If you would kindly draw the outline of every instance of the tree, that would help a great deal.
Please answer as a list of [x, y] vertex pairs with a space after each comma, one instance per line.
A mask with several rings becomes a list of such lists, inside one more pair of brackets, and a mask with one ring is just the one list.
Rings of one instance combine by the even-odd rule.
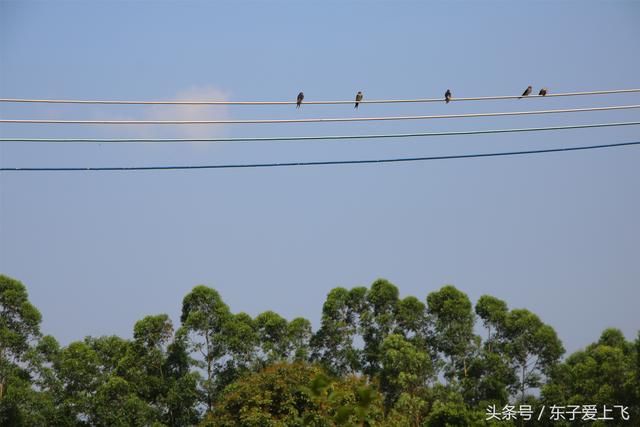
[[52, 410], [52, 396], [37, 392], [32, 386], [40, 381], [41, 363], [44, 359], [41, 350], [51, 349], [58, 345], [52, 337], [42, 337], [40, 331], [41, 314], [29, 301], [25, 286], [19, 281], [0, 274], [0, 424], [17, 426], [39, 424], [43, 422], [45, 414], [50, 414]]
[[157, 417], [151, 406], [137, 395], [134, 386], [119, 376], [110, 376], [104, 383], [99, 385], [94, 396], [92, 398], [92, 408], [91, 425], [102, 426], [137, 426], [142, 427], [151, 425]]
[[224, 323], [222, 331], [218, 338], [223, 344], [225, 353], [217, 364], [217, 373], [215, 381], [215, 388], [216, 392], [220, 392], [226, 386], [254, 367], [259, 361], [257, 350], [260, 345], [256, 322], [250, 316], [245, 313], [239, 313], [237, 314], [231, 314]]
[[92, 422], [96, 422], [93, 412], [95, 395], [98, 388], [106, 380], [101, 371], [100, 360], [95, 350], [86, 342], [76, 341], [63, 348], [54, 363], [58, 384], [54, 387], [59, 390], [59, 404], [63, 406], [63, 410], [74, 419], [86, 420]]
[[198, 373], [191, 370], [192, 365], [188, 352], [188, 344], [184, 335], [176, 333], [173, 340], [167, 348], [167, 355], [165, 363], [166, 378], [168, 383], [166, 395], [164, 397], [164, 404], [166, 408], [166, 412], [163, 416], [164, 423], [169, 426], [188, 426], [195, 425], [200, 417], [197, 407], [199, 403], [200, 397], [198, 390], [198, 385], [200, 377]]
[[366, 288], [359, 287], [349, 291], [341, 287], [330, 290], [322, 309], [321, 327], [311, 339], [312, 355], [312, 360], [320, 362], [324, 368], [334, 375], [343, 375], [360, 371], [362, 364], [360, 359], [361, 351], [354, 346], [358, 325], [358, 315], [362, 310]]
[[399, 301], [399, 292], [397, 287], [385, 279], [378, 279], [372, 284], [365, 297], [366, 304], [363, 305], [360, 314], [360, 319], [362, 334], [364, 341], [364, 372], [373, 377], [381, 370], [380, 356], [380, 347], [387, 336], [393, 332], [396, 326], [396, 317]]
[[423, 350], [416, 347], [402, 335], [392, 334], [385, 338], [380, 349], [382, 368], [380, 374], [380, 387], [386, 398], [386, 407], [391, 409], [402, 393], [417, 395], [420, 389], [426, 386], [433, 373], [430, 356]]
[[509, 398], [508, 387], [516, 383], [517, 379], [507, 357], [495, 349], [499, 344], [497, 332], [504, 331], [506, 318], [508, 314], [507, 304], [500, 299], [487, 295], [482, 295], [475, 306], [475, 312], [482, 320], [487, 332], [487, 338], [482, 345], [475, 347], [469, 362], [467, 374], [461, 381], [461, 392], [465, 402], [469, 405], [485, 407], [490, 404], [501, 405], [507, 403]]
[[[135, 408], [140, 414], [144, 413], [142, 402], [148, 406], [154, 420], [170, 426], [179, 426], [193, 424], [197, 419], [197, 404], [198, 400], [197, 385], [198, 375], [190, 370], [189, 362], [183, 338], [174, 334], [172, 322], [166, 314], [145, 317], [134, 325], [134, 339], [125, 358], [119, 363], [125, 370], [120, 374], [127, 379], [135, 393], [135, 399], [132, 397], [127, 400], [127, 404]], [[118, 388], [125, 388], [120, 382]]]
[[[640, 416], [640, 405], [637, 392], [636, 366], [637, 360], [637, 349], [632, 342], [628, 342], [619, 330], [613, 328], [604, 330], [598, 341], [572, 354], [562, 363], [554, 367], [550, 373], [550, 379], [542, 388], [543, 401], [548, 404], [563, 405], [581, 405], [585, 402], [597, 405], [600, 409], [604, 406], [623, 405], [629, 408], [631, 420], [638, 420]], [[620, 425], [626, 425], [630, 423], [620, 419], [616, 421]]]
[[135, 323], [133, 335], [134, 339], [129, 351], [130, 357], [129, 365], [136, 374], [133, 379], [139, 386], [138, 390], [144, 400], [152, 404], [160, 413], [164, 412], [161, 404], [162, 396], [166, 394], [167, 376], [166, 368], [167, 348], [173, 336], [173, 326], [167, 314], [161, 314], [153, 316], [147, 316]]
[[[640, 331], [639, 331], [636, 339], [634, 344], [635, 356], [635, 383], [634, 394], [633, 392], [632, 397], [636, 402], [640, 402]], [[640, 408], [637, 408], [636, 416], [640, 417]]]
[[393, 333], [401, 334], [407, 339], [418, 345], [427, 345], [425, 332], [427, 328], [426, 307], [418, 298], [412, 296], [408, 296], [403, 299], [398, 301], [396, 312], [396, 325]]
[[433, 406], [427, 419], [424, 425], [427, 427], [448, 427], [461, 426], [459, 427], [486, 425], [483, 414], [476, 410], [471, 410], [465, 406], [462, 402], [446, 402], [436, 401]]
[[307, 361], [310, 356], [310, 343], [312, 336], [312, 330], [311, 323], [305, 318], [298, 317], [289, 322], [287, 332], [290, 345], [289, 361]]
[[310, 397], [300, 388], [310, 384], [312, 379], [322, 372], [319, 368], [303, 364], [290, 365], [286, 364], [274, 364], [261, 371], [242, 378], [228, 386], [223, 392], [220, 400], [210, 418], [202, 425], [221, 426], [234, 426], [239, 425], [248, 426], [279, 425], [302, 425], [301, 420], [309, 412], [315, 410], [316, 406]]
[[243, 377], [226, 388], [214, 411], [205, 420], [201, 425], [218, 427], [233, 426], [327, 426], [368, 425], [382, 418], [382, 407], [380, 397], [370, 385], [362, 378], [351, 376], [343, 378], [331, 378], [318, 366], [302, 363], [276, 363], [260, 371]]
[[497, 298], [487, 295], [481, 296], [476, 305], [475, 310], [476, 314], [483, 320], [483, 323], [488, 332], [487, 341], [487, 350], [491, 353], [494, 340], [492, 334], [492, 330], [504, 329], [505, 320], [508, 314], [508, 308], [505, 302]]
[[502, 352], [509, 358], [511, 365], [518, 374], [518, 382], [513, 386], [513, 391], [519, 390], [521, 394], [521, 401], [525, 400], [525, 393], [528, 388], [539, 387], [542, 383], [542, 376], [550, 372], [551, 368], [556, 364], [564, 352], [564, 348], [554, 329], [541, 321], [536, 315], [525, 309], [516, 309], [508, 313], [504, 322], [504, 329], [499, 332]]
[[199, 417], [197, 406], [199, 396], [197, 390], [198, 374], [191, 371], [185, 343], [179, 335], [174, 336], [171, 322], [166, 314], [144, 317], [134, 325], [134, 340], [125, 340], [116, 336], [88, 337], [83, 341], [73, 342], [66, 347], [57, 351], [47, 351], [52, 362], [51, 374], [46, 376], [41, 393], [48, 393], [54, 396], [54, 409], [48, 417], [54, 425], [61, 425], [138, 426], [158, 425], [183, 426], [195, 424]]
[[452, 382], [461, 371], [463, 377], [468, 376], [468, 361], [474, 348], [478, 346], [479, 338], [473, 334], [473, 329], [475, 320], [471, 303], [468, 296], [451, 285], [447, 285], [427, 296], [427, 310], [434, 329], [433, 341], [436, 349], [449, 358], [449, 362], [445, 368], [445, 376]]
[[16, 375], [29, 375], [22, 365], [29, 362], [28, 357], [28, 351], [41, 335], [39, 328], [41, 320], [41, 314], [29, 301], [25, 286], [21, 282], [0, 274], [0, 402], [7, 396], [7, 387], [10, 377]]
[[[633, 425], [640, 418], [640, 335], [631, 343], [617, 328], [603, 331], [598, 341], [560, 362], [564, 349], [553, 328], [543, 323], [535, 314], [523, 309], [509, 310], [505, 302], [484, 294], [477, 302], [474, 313], [467, 295], [449, 285], [427, 295], [426, 305], [411, 295], [400, 300], [398, 289], [385, 279], [376, 280], [369, 288], [333, 289], [324, 302], [320, 329], [314, 335], [309, 320], [300, 317], [289, 321], [271, 310], [254, 318], [245, 313], [233, 314], [214, 289], [198, 285], [184, 297], [180, 327], [176, 330], [167, 314], [146, 316], [134, 324], [132, 340], [114, 336], [88, 337], [61, 347], [52, 336], [40, 336], [40, 313], [29, 303], [25, 287], [20, 282], [0, 275], [0, 425], [113, 426], [216, 426], [384, 426], [395, 427], [486, 425], [484, 410], [488, 405], [500, 406], [518, 399], [520, 404], [626, 406]], [[484, 343], [473, 331], [476, 313], [488, 331]], [[531, 388], [541, 388], [541, 399], [525, 393]]]
[[209, 411], [213, 408], [215, 389], [215, 376], [216, 362], [226, 354], [227, 350], [226, 341], [224, 336], [225, 326], [231, 316], [228, 306], [222, 300], [218, 292], [213, 289], [201, 285], [193, 288], [191, 292], [184, 297], [182, 307], [181, 323], [186, 335], [190, 336], [191, 349], [202, 356], [201, 366], [205, 369], [206, 377], [203, 383], [205, 396], [205, 402]]
[[262, 353], [265, 359], [266, 364], [285, 361], [288, 357], [289, 351], [288, 321], [273, 311], [268, 311], [257, 315], [255, 322]]
[[489, 350], [486, 344], [483, 348], [479, 348], [477, 353], [470, 360], [468, 368], [468, 375], [460, 381], [460, 385], [461, 393], [464, 400], [467, 405], [486, 408], [489, 404], [500, 405], [505, 405], [509, 400], [509, 387], [517, 382], [517, 377], [514, 370], [506, 357], [499, 353]]

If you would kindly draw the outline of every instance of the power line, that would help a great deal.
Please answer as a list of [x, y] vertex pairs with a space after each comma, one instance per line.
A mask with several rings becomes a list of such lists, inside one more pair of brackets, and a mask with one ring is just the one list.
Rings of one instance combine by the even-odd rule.
[[[129, 105], [294, 105], [297, 101], [201, 101], [197, 100], [153, 101], [129, 100], [88, 100], [66, 99], [38, 99], [16, 98], [0, 98], [0, 102], [11, 103], [44, 103], [67, 104], [106, 104]], [[547, 94], [546, 97], [561, 97], [629, 93], [640, 92], [640, 89], [617, 89], [615, 90], [607, 90], [576, 92], [571, 92], [552, 94]], [[359, 101], [363, 104], [408, 103], [444, 102], [444, 97], [438, 98], [396, 99], [366, 100]], [[478, 101], [491, 100], [518, 99], [522, 96], [514, 95], [506, 95], [502, 96], [466, 97], [456, 98], [452, 98], [451, 101]], [[304, 101], [303, 104], [316, 105], [343, 104], [353, 104], [354, 100], [331, 100], [329, 101]], [[543, 96], [537, 95], [531, 95], [526, 98], [538, 98]]]
[[149, 125], [153, 124], [166, 125], [225, 124], [261, 124], [339, 122], [410, 120], [460, 118], [480, 117], [503, 116], [530, 115], [565, 113], [615, 110], [635, 109], [640, 108], [639, 104], [631, 105], [598, 107], [567, 109], [544, 110], [511, 112], [472, 113], [440, 115], [398, 116], [374, 117], [328, 118], [284, 119], [260, 119], [238, 120], [68, 120], [46, 119], [0, 119], [0, 123], [37, 124], [91, 124], [114, 125]]
[[302, 166], [339, 165], [356, 164], [372, 164], [440, 160], [509, 156], [538, 154], [558, 152], [579, 151], [627, 146], [640, 145], [640, 141], [617, 143], [587, 146], [518, 151], [439, 156], [384, 159], [329, 161], [265, 163], [243, 164], [199, 165], [157, 166], [102, 167], [48, 167], [0, 168], [0, 172], [33, 171], [124, 171], [173, 170], [215, 169], [256, 168]]
[[264, 142], [287, 141], [328, 140], [371, 139], [396, 138], [425, 137], [466, 135], [491, 134], [547, 131], [613, 127], [640, 125], [640, 122], [619, 122], [615, 123], [606, 123], [560, 126], [525, 128], [479, 130], [461, 131], [392, 134], [348, 135], [314, 136], [270, 137], [247, 137], [225, 138], [0, 138], [0, 142], [23, 142], [46, 143], [161, 143], [194, 142], [212, 143], [217, 142]]

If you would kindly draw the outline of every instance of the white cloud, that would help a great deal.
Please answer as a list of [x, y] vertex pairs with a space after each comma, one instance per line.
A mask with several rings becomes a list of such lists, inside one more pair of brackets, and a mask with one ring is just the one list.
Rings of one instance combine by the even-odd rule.
[[[150, 107], [143, 120], [225, 120], [229, 118], [229, 107], [224, 105], [157, 105]], [[150, 125], [147, 131], [155, 137], [164, 138], [213, 138], [225, 135], [225, 125]], [[223, 101], [228, 99], [226, 93], [212, 86], [194, 86], [177, 93], [173, 99], [179, 101], [187, 100], [206, 101]]]
[[[142, 105], [138, 106], [118, 106], [118, 112], [114, 112], [114, 105], [101, 111], [95, 109], [91, 115], [92, 119], [100, 120], [224, 120], [229, 118], [229, 107], [224, 105]], [[109, 126], [107, 132], [100, 131], [101, 137], [124, 138], [209, 138], [221, 137], [225, 135], [225, 125], [204, 124], [188, 125], [170, 125], [157, 124], [153, 125], [127, 125]], [[193, 86], [177, 93], [169, 100], [184, 101], [188, 100], [203, 101], [223, 101], [228, 99], [228, 95], [220, 89], [208, 85], [206, 86]], [[99, 137], [93, 133], [92, 137]]]

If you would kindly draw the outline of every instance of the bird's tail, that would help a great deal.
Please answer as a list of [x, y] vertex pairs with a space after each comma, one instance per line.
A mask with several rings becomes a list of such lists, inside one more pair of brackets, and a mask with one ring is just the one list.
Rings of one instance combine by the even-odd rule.
[[355, 103], [355, 104], [354, 108], [357, 109], [358, 109], [359, 103]]

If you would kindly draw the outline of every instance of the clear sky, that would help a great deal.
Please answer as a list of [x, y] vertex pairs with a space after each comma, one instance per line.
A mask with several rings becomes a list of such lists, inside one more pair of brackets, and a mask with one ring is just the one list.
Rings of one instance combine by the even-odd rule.
[[[511, 308], [527, 307], [556, 329], [570, 352], [593, 342], [605, 327], [619, 327], [631, 339], [640, 327], [640, 148], [628, 148], [530, 156], [398, 164], [238, 170], [124, 172], [0, 173], [0, 271], [24, 282], [43, 317], [43, 330], [65, 343], [89, 335], [116, 334], [128, 337], [135, 321], [146, 315], [167, 312], [177, 324], [182, 297], [197, 283], [217, 288], [233, 311], [260, 312], [272, 309], [287, 317], [305, 316], [317, 324], [326, 294], [332, 287], [366, 285], [381, 276], [398, 285], [402, 294], [420, 297], [451, 282], [474, 300], [486, 293], [506, 300]], [[558, 92], [640, 87], [640, 1], [435, 2], [367, 1], [280, 2], [0, 1], [0, 96], [33, 98], [293, 100], [301, 89], [309, 100], [352, 99], [359, 89], [368, 98], [440, 97], [448, 87], [457, 96], [520, 94], [528, 84]], [[1, 166], [119, 166], [359, 159], [485, 152], [621, 142], [640, 140], [639, 127], [542, 133], [395, 140], [218, 144], [0, 144]], [[199, 107], [0, 105], [2, 118], [119, 119], [291, 118], [450, 113], [640, 104], [640, 94], [443, 104], [364, 105], [356, 112], [351, 106]], [[4, 124], [0, 128], [1, 137], [91, 137], [254, 136], [389, 133], [559, 125], [640, 119], [638, 110], [557, 115], [395, 122], [179, 127], [159, 127]]]

